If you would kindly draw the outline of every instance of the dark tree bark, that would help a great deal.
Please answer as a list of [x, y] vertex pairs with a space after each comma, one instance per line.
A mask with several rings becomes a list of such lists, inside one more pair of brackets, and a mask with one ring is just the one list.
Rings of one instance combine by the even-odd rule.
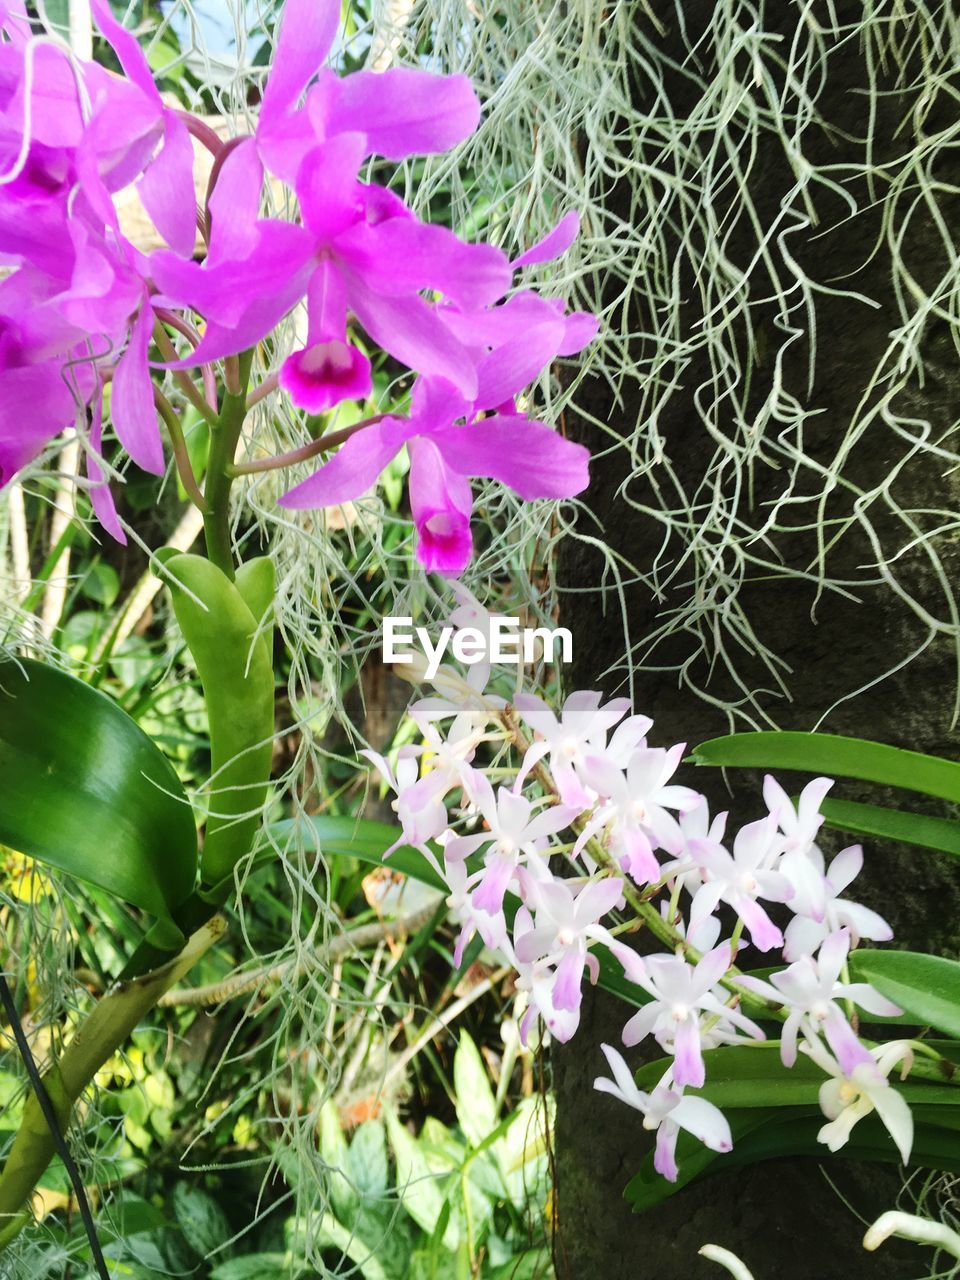
[[[923, 1253], [891, 1243], [875, 1256], [862, 1252], [863, 1222], [894, 1205], [903, 1178], [891, 1168], [803, 1158], [773, 1161], [696, 1184], [646, 1216], [632, 1215], [621, 1194], [650, 1142], [631, 1112], [591, 1088], [602, 1067], [598, 1042], [618, 1043], [625, 1010], [590, 992], [577, 1039], [553, 1053], [558, 1097], [558, 1273], [562, 1280], [695, 1280], [721, 1274], [696, 1254], [702, 1243], [715, 1242], [741, 1255], [759, 1280], [844, 1280], [859, 1275], [883, 1280], [923, 1274]], [[817, 225], [791, 234], [788, 251], [818, 282], [838, 282], [880, 303], [876, 308], [825, 291], [816, 296], [817, 355], [812, 386], [807, 383], [810, 323], [784, 359], [784, 386], [804, 405], [821, 412], [807, 420], [803, 446], [808, 458], [828, 464], [862, 400], [878, 402], [883, 391], [865, 385], [900, 321], [880, 206], [855, 170], [870, 145], [883, 182], [896, 180], [900, 158], [919, 136], [957, 128], [958, 105], [946, 92], [934, 96], [921, 120], [916, 111], [923, 45], [911, 49], [905, 66], [873, 67], [873, 118], [863, 92], [871, 81], [864, 41], [836, 41], [819, 107], [827, 122], [804, 131], [803, 152], [817, 166], [832, 164], [858, 208], [852, 218], [838, 193], [816, 192]], [[884, 582], [817, 599], [814, 585], [793, 576], [744, 582], [738, 598], [761, 640], [787, 661], [788, 698], [778, 691], [757, 694], [757, 704], [779, 728], [821, 728], [956, 757], [959, 746], [952, 705], [957, 676], [952, 638], [940, 635], [900, 671], [850, 697], [921, 647], [929, 629]], [[895, 927], [898, 945], [957, 953], [960, 895], [956, 863], [944, 856], [870, 844], [856, 896], [884, 913]], [[741, 696], [728, 670], [682, 630], [658, 644], [637, 681], [636, 709], [655, 718], [651, 741], [695, 743], [730, 730], [723, 711], [690, 690], [692, 685], [723, 701]], [[568, 540], [562, 553], [563, 622], [574, 631], [575, 661], [567, 685], [623, 693], [624, 640], [618, 605], [597, 595], [602, 561], [581, 543]], [[637, 510], [660, 503], [656, 471], [633, 477], [624, 497], [625, 455], [617, 450], [594, 463], [587, 501], [610, 546], [640, 568], [681, 555], [680, 541], [664, 543], [664, 527]], [[955, 427], [960, 399], [955, 326], [933, 315], [922, 336], [923, 368], [896, 394], [896, 413], [930, 423], [936, 439]], [[657, 35], [644, 6], [636, 5], [636, 20], [676, 68], [663, 81], [678, 120], [697, 108], [697, 84], [679, 70], [698, 46], [699, 74], [709, 81], [713, 2], [687, 1], [681, 23], [671, 3], [651, 5], [666, 34]], [[660, 415], [659, 429], [683, 487], [693, 493], [710, 451], [697, 390], [711, 381], [703, 353], [677, 363], [678, 389]], [[901, 468], [893, 485], [902, 507], [957, 511], [957, 481], [942, 458], [919, 450]], [[585, 414], [572, 430], [593, 447], [609, 442], [587, 419], [609, 424], [624, 436], [643, 430], [641, 386], [627, 386], [619, 403], [599, 378], [577, 393]], [[764, 230], [773, 227], [795, 176], [781, 140], [769, 132], [752, 166], [748, 184]], [[883, 483], [905, 453], [903, 440], [877, 415], [848, 457], [845, 475], [862, 491]], [[689, 590], [679, 577], [657, 600], [645, 585], [627, 591], [631, 639], [638, 651]], [[928, 211], [916, 217], [902, 252], [916, 278], [925, 283], [944, 274], [948, 251]], [[683, 777], [742, 820], [761, 813], [759, 776], [734, 776], [732, 797], [717, 775], [688, 769]], [[782, 344], [772, 304], [742, 341], [753, 346], [753, 400], [763, 402], [775, 373], [766, 353]], [[810, 13], [823, 21], [829, 43], [828, 5], [783, 3], [759, 8], [761, 24], [784, 50]], [[878, 554], [864, 533], [851, 529], [829, 553], [832, 576], [861, 583]], [[896, 570], [915, 598], [937, 610], [942, 588], [923, 549], [905, 550]], [[746, 528], [784, 491], [784, 470], [759, 464], [737, 510]], [[737, 186], [729, 185], [729, 259], [749, 274], [759, 234], [737, 210]], [[777, 549], [787, 565], [802, 566], [816, 559], [816, 535], [798, 520], [796, 529], [777, 534]], [[688, 274], [683, 338], [701, 323], [688, 250], [677, 236], [676, 260]], [[902, 524], [874, 517], [888, 557], [910, 541]], [[769, 673], [744, 650], [737, 662], [754, 689], [770, 687]], [[824, 520], [849, 512], [853, 491], [841, 488], [824, 496]], [[629, 317], [631, 332], [656, 335], [656, 321], [637, 300]], [[950, 533], [937, 541], [939, 557], [955, 581], [960, 567]], [[838, 0], [838, 25], [855, 25], [865, 10], [859, 0]], [[620, 184], [608, 196], [611, 216], [630, 217], [630, 193]], [[799, 497], [815, 497], [822, 479], [809, 467], [801, 473]], [[781, 243], [772, 235], [768, 246], [785, 280], [792, 278]], [[643, 112], [650, 81], [637, 67], [634, 106]], [[957, 199], [945, 191], [939, 212], [958, 226]], [[637, 364], [649, 361], [652, 337], [636, 339]]]

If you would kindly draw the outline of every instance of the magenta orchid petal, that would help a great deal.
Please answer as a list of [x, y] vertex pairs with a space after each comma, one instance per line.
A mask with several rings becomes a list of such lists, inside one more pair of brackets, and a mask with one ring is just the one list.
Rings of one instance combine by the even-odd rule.
[[524, 500], [571, 497], [586, 488], [589, 482], [589, 452], [585, 447], [565, 439], [543, 423], [523, 419], [494, 416], [468, 426], [437, 431], [431, 436], [449, 466], [463, 475], [495, 479], [514, 489]]
[[307, 293], [308, 325], [308, 342], [327, 341], [331, 339], [346, 340], [347, 304], [347, 294], [342, 274], [328, 257], [320, 262], [310, 278]]
[[0, 370], [0, 488], [7, 484], [17, 472], [34, 459], [44, 446], [75, 419], [76, 403], [53, 360], [33, 365]]
[[351, 226], [337, 240], [337, 252], [349, 260], [352, 270], [362, 273], [368, 282], [376, 281], [383, 292], [395, 296], [414, 293], [422, 289], [436, 290], [464, 307], [479, 307], [494, 301], [510, 286], [510, 270], [505, 255], [493, 245], [465, 243], [445, 227], [423, 224], [412, 218], [394, 217], [374, 225], [364, 221]]
[[420, 373], [447, 379], [465, 396], [472, 398], [476, 391], [476, 369], [465, 348], [456, 340], [435, 310], [417, 297], [395, 299], [381, 295], [350, 271], [347, 275], [348, 294], [355, 312], [369, 336], [397, 360]]
[[186, 126], [175, 114], [168, 112], [165, 117], [163, 146], [147, 168], [137, 187], [143, 205], [158, 230], [172, 250], [184, 257], [190, 257], [193, 252], [197, 234], [195, 202], [184, 198], [184, 193], [192, 190], [194, 153], [191, 138]]
[[360, 218], [357, 190], [357, 178], [364, 154], [363, 134], [352, 132], [339, 135], [312, 149], [303, 160], [297, 175], [296, 188], [304, 223], [318, 240], [328, 243], [345, 232]]
[[477, 393], [474, 398], [476, 410], [495, 409], [531, 383], [554, 358], [563, 335], [563, 323], [554, 317], [545, 323], [531, 327], [524, 333], [522, 341], [509, 343], [495, 349], [480, 361], [477, 367]]
[[164, 108], [145, 55], [135, 36], [124, 28], [113, 16], [109, 6], [104, 0], [91, 0], [91, 10], [98, 27], [115, 52], [125, 74], [149, 100], [155, 104], [158, 112]]
[[260, 121], [261, 130], [268, 131], [293, 107], [313, 76], [317, 74], [334, 41], [339, 24], [341, 9], [339, 0], [285, 0], [273, 65], [263, 93]]
[[147, 260], [151, 276], [160, 293], [168, 300], [195, 308], [209, 320], [230, 327], [255, 308], [261, 309], [264, 315], [260, 336], [264, 336], [305, 290], [313, 267], [313, 240], [303, 228], [274, 220], [262, 220], [256, 226], [256, 246], [248, 257], [213, 265], [204, 265], [186, 260], [167, 250], [156, 250]]
[[472, 495], [469, 482], [446, 466], [440, 452], [428, 437], [418, 437], [409, 441], [410, 467], [409, 488], [411, 508], [419, 535], [417, 555], [426, 569], [456, 575], [465, 568], [472, 551], [472, 537], [470, 526]]
[[549, 233], [514, 260], [512, 266], [519, 267], [552, 261], [561, 256], [574, 242], [579, 232], [580, 219], [579, 212], [571, 211], [564, 216]]
[[559, 356], [571, 356], [579, 353], [595, 339], [599, 331], [600, 323], [598, 316], [585, 312], [574, 312], [564, 317], [564, 332], [556, 353]]
[[143, 470], [159, 475], [164, 472], [164, 456], [154, 403], [153, 388], [148, 365], [148, 351], [153, 323], [153, 313], [145, 301], [133, 323], [127, 348], [116, 367], [112, 384], [111, 415], [117, 436], [131, 457]]
[[398, 162], [412, 155], [444, 152], [473, 133], [480, 120], [480, 104], [468, 78], [462, 75], [439, 76], [413, 68], [397, 67], [382, 72], [360, 71], [338, 80], [326, 103], [326, 130], [331, 134], [350, 129], [362, 130], [367, 139], [367, 152]]
[[255, 252], [258, 242], [258, 216], [264, 173], [254, 138], [245, 138], [232, 147], [222, 164], [214, 187], [207, 202], [210, 218], [209, 249], [207, 256], [208, 269], [223, 262], [247, 259]]
[[99, 460], [102, 447], [102, 388], [96, 387], [91, 406], [90, 442], [91, 448], [87, 451], [85, 459], [87, 475], [91, 483], [89, 494], [94, 513], [102, 526], [121, 545], [127, 545], [127, 537], [119, 522], [114, 499]]
[[383, 470], [403, 445], [411, 429], [409, 425], [396, 419], [388, 419], [382, 423], [360, 430], [344, 443], [334, 457], [311, 476], [284, 494], [279, 500], [280, 505], [288, 508], [305, 509], [336, 505], [359, 497], [371, 488]]
[[279, 386], [290, 395], [294, 404], [312, 414], [322, 414], [345, 400], [361, 400], [367, 398], [372, 390], [371, 362], [360, 351], [344, 342], [334, 339], [329, 341], [316, 343], [306, 349], [293, 353], [284, 361], [279, 373]]

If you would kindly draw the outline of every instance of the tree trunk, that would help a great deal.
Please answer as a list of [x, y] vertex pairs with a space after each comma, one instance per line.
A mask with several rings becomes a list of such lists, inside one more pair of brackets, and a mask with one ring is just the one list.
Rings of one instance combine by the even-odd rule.
[[[597, 593], [607, 562], [588, 542], [568, 539], [562, 552], [563, 618], [573, 631], [575, 660], [567, 686], [624, 693], [632, 664], [635, 709], [655, 718], [652, 743], [699, 742], [735, 727], [820, 728], [956, 757], [957, 632], [949, 617], [959, 561], [950, 521], [959, 508], [953, 456], [911, 441], [925, 436], [950, 451], [960, 403], [954, 250], [948, 228], [959, 226], [954, 154], [940, 143], [958, 131], [958, 107], [933, 69], [944, 11], [919, 7], [888, 20], [886, 57], [864, 29], [865, 15], [886, 10], [854, 0], [745, 6], [688, 1], [637, 5], [631, 157], [665, 173], [660, 254], [620, 302], [607, 285], [608, 323], [630, 339], [638, 376], [615, 396], [599, 376], [580, 386], [572, 432], [597, 450], [581, 533], [602, 539], [643, 575], [618, 598]], [[598, 1042], [618, 1043], [626, 1010], [589, 993], [577, 1038], [554, 1053], [558, 1101], [558, 1274], [562, 1280], [695, 1280], [720, 1274], [696, 1252], [707, 1241], [733, 1249], [761, 1280], [839, 1280], [924, 1274], [923, 1252], [891, 1243], [874, 1256], [861, 1249], [864, 1221], [895, 1205], [903, 1177], [893, 1169], [827, 1157], [778, 1160], [700, 1182], [643, 1217], [632, 1215], [621, 1194], [650, 1144], [636, 1116], [591, 1087], [603, 1067]], [[957, 863], [944, 855], [869, 844], [855, 895], [889, 918], [899, 945], [957, 953], [960, 897]], [[730, 275], [708, 297], [699, 267], [708, 256], [668, 179], [673, 144], [655, 123], [670, 115], [681, 139], [693, 137], [718, 178], [711, 195]], [[686, 768], [681, 777], [741, 821], [763, 812], [758, 775], [731, 774], [732, 796], [718, 774]], [[742, 307], [728, 351], [731, 378], [702, 334], [710, 296], [714, 306]], [[676, 270], [680, 324], [667, 332], [642, 276], [666, 267]], [[805, 123], [796, 68], [818, 22], [824, 73]], [[734, 74], [742, 90], [722, 124], [698, 116], [705, 89]], [[636, 220], [635, 169], [608, 193], [610, 224]], [[727, 145], [741, 118], [743, 177], [725, 184], [711, 141]], [[726, 538], [716, 537], [715, 493], [732, 519]], [[799, 306], [798, 273], [819, 284]], [[783, 216], [805, 201], [816, 222]], [[764, 442], [751, 450], [746, 426], [753, 417]], [[797, 182], [812, 170], [820, 176], [798, 200]], [[609, 429], [635, 446], [610, 449]], [[658, 451], [636, 446], [655, 429]], [[653, 398], [649, 378], [673, 389]], [[914, 324], [898, 352], [894, 335]], [[745, 33], [738, 53], [730, 24]]]

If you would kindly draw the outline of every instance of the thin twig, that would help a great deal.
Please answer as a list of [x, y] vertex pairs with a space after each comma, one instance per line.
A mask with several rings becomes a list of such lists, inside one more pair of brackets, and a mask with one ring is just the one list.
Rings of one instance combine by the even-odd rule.
[[[178, 386], [196, 410], [211, 427], [217, 425], [217, 414], [197, 387], [185, 369], [171, 369], [171, 373]], [[154, 338], [166, 362], [174, 362], [178, 359], [176, 351], [165, 330], [162, 323], [158, 320], [154, 327]]]
[[438, 899], [434, 899], [407, 916], [388, 921], [380, 921], [357, 927], [333, 938], [323, 952], [308, 959], [292, 959], [244, 973], [236, 974], [222, 981], [194, 988], [173, 989], [164, 994], [158, 1002], [160, 1007], [181, 1006], [191, 1007], [216, 1005], [236, 996], [250, 992], [263, 985], [280, 981], [289, 976], [294, 976], [344, 954], [381, 942], [386, 936], [413, 933], [429, 920], [437, 910]]

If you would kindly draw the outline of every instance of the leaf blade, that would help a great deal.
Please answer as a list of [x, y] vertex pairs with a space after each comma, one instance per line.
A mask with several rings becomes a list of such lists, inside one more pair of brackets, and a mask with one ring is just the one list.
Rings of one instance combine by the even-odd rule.
[[48, 664], [20, 659], [0, 663], [0, 843], [97, 886], [163, 919], [192, 892], [196, 876], [197, 838], [192, 810], [173, 767], [137, 724], [110, 697]]

